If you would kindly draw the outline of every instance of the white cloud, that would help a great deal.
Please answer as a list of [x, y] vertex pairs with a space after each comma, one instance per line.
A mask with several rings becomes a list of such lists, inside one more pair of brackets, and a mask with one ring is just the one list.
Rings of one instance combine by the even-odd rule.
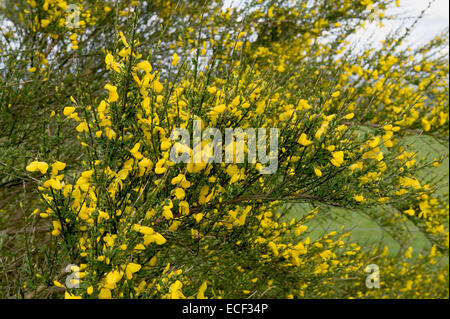
[[[432, 3], [430, 8], [426, 12], [422, 20], [417, 25], [411, 36], [411, 41], [421, 43], [429, 40], [449, 26], [449, 0], [437, 0]], [[408, 10], [413, 14], [417, 15], [424, 9], [428, 7], [429, 1], [419, 0], [401, 0], [401, 6]]]
[[409, 46], [413, 46], [426, 43], [449, 26], [449, 15], [448, 10], [449, 4], [448, 0], [434, 0], [428, 9], [430, 1], [422, 0], [400, 0], [400, 7], [393, 7], [386, 10], [386, 16], [394, 16], [393, 20], [386, 21], [384, 27], [381, 28], [374, 23], [366, 24], [365, 29], [359, 30], [356, 35], [352, 38], [351, 42], [356, 44], [356, 49], [363, 49], [368, 42], [373, 47], [378, 47], [388, 34], [395, 31], [401, 27], [410, 26], [415, 19], [419, 16], [424, 9], [427, 9], [424, 15], [411, 32], [404, 45]]

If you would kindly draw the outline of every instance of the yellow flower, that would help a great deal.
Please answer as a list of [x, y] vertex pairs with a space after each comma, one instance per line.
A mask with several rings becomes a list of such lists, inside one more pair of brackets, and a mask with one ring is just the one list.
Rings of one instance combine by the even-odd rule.
[[176, 52], [175, 54], [174, 52], [173, 57], [172, 65], [175, 66], [178, 64], [179, 60], [179, 57]]
[[60, 182], [56, 179], [53, 179], [53, 178], [44, 182], [43, 186], [47, 188], [52, 188], [58, 190], [62, 189], [62, 186]]
[[58, 174], [58, 172], [62, 170], [66, 167], [66, 163], [60, 162], [61, 161], [57, 161], [52, 164], [52, 175], [54, 176]]
[[205, 298], [204, 294], [207, 288], [207, 283], [208, 282], [204, 281], [199, 288], [197, 296], [197, 299], [206, 299], [206, 296]]
[[150, 63], [147, 61], [141, 61], [143, 62], [139, 62], [136, 66], [137, 68], [146, 72], [149, 73], [152, 71], [152, 67]]
[[105, 89], [109, 91], [109, 95], [108, 99], [110, 102], [114, 102], [118, 100], [119, 96], [117, 92], [117, 87], [109, 84], [106, 84], [104, 87]]
[[169, 290], [169, 298], [174, 299], [185, 299], [185, 297], [182, 292], [181, 289], [183, 285], [178, 279], [176, 282], [170, 285]]
[[118, 54], [119, 56], [123, 58], [127, 58], [131, 53], [131, 48], [122, 48]]
[[350, 113], [348, 114], [344, 117], [344, 118], [349, 120], [353, 118], [354, 117], [354, 113]]
[[203, 218], [203, 213], [197, 213], [199, 214], [195, 214], [194, 217], [197, 223], [201, 221]]
[[62, 227], [60, 222], [58, 221], [54, 221], [52, 222], [53, 224], [53, 228], [54, 228], [52, 232], [50, 233], [54, 236], [58, 236], [60, 234]]
[[88, 124], [84, 121], [80, 123], [76, 128], [77, 131], [81, 133], [84, 132], [89, 132]]
[[48, 168], [48, 164], [44, 162], [41, 162], [35, 161], [31, 163], [26, 167], [26, 170], [30, 172], [34, 172], [38, 170], [43, 174], [44, 174], [47, 172]]
[[81, 299], [81, 296], [77, 296], [72, 294], [67, 291], [65, 291], [65, 299]]
[[387, 197], [381, 197], [383, 198], [379, 198], [378, 200], [380, 203], [384, 203], [388, 201], [390, 199]]
[[354, 198], [357, 202], [364, 202], [365, 200], [363, 196], [361, 195], [355, 195]]
[[132, 279], [133, 274], [139, 271], [142, 267], [141, 265], [134, 263], [129, 263], [126, 267], [125, 271], [127, 279]]
[[133, 156], [134, 157], [139, 160], [143, 158], [142, 154], [139, 151], [140, 145], [139, 141], [138, 143], [136, 143], [134, 147], [130, 150], [130, 152]]
[[129, 46], [129, 44], [128, 44], [126, 39], [122, 31], [119, 33], [119, 35], [124, 46], [128, 48]]
[[112, 299], [112, 297], [110, 289], [106, 288], [102, 288], [99, 293], [98, 298], [101, 299]]
[[211, 110], [211, 115], [216, 115], [224, 113], [226, 109], [226, 105], [225, 104], [221, 104], [219, 105], [218, 105]]
[[161, 235], [162, 234], [156, 233], [152, 236], [154, 236], [154, 239], [157, 245], [162, 245], [168, 241]]
[[175, 191], [175, 197], [180, 200], [184, 198], [185, 196], [185, 191], [180, 187], [178, 187]]
[[47, 19], [42, 19], [41, 21], [41, 25], [43, 28], [47, 27], [50, 23], [51, 21]]
[[412, 257], [413, 247], [409, 247], [405, 253], [405, 257], [408, 259], [411, 259]]
[[338, 167], [342, 166], [341, 165], [344, 161], [344, 155], [343, 151], [337, 151], [332, 153], [333, 159], [332, 157], [331, 162], [334, 166]]
[[311, 144], [313, 142], [310, 140], [308, 140], [307, 135], [304, 133], [302, 133], [297, 142], [302, 145], [305, 146], [307, 146]]
[[153, 228], [146, 226], [141, 226], [137, 225], [139, 226], [138, 231], [143, 234], [146, 235], [152, 235], [154, 232]]
[[107, 53], [106, 57], [105, 55], [105, 60], [106, 68], [107, 70], [112, 69], [116, 72], [118, 72], [120, 71], [119, 66], [119, 64], [114, 61], [114, 58], [112, 54], [111, 53]]
[[147, 245], [152, 244], [150, 243], [155, 243], [158, 245], [162, 245], [168, 241], [160, 234], [158, 233], [152, 233], [154, 234], [146, 235], [144, 237], [144, 244]]
[[162, 214], [167, 220], [173, 219], [173, 214], [170, 208], [164, 208]]
[[215, 94], [217, 90], [217, 88], [215, 87], [208, 87], [207, 90], [210, 94]]
[[111, 65], [114, 61], [114, 58], [112, 54], [110, 53], [108, 53], [105, 57], [105, 62], [107, 66]]
[[67, 106], [69, 107], [65, 107], [63, 111], [63, 113], [65, 116], [69, 116], [74, 112], [76, 108], [71, 106]]
[[161, 143], [161, 150], [164, 151], [170, 148], [171, 146], [171, 142], [167, 139], [165, 140]]
[[161, 93], [163, 89], [163, 85], [157, 80], [156, 79], [153, 83], [153, 90], [157, 93]]
[[306, 109], [308, 109], [312, 107], [309, 105], [307, 100], [305, 99], [300, 99], [298, 104], [297, 107], [299, 110]]
[[171, 183], [172, 185], [176, 185], [180, 183], [185, 180], [185, 175], [181, 174], [177, 175], [176, 177], [172, 178]]
[[165, 173], [167, 169], [164, 167], [156, 167], [155, 169], [155, 173], [157, 174], [161, 174]]
[[26, 165], [26, 170], [32, 172], [36, 171], [38, 168], [37, 169], [38, 163], [37, 161], [35, 161], [31, 162], [27, 167]]
[[314, 173], [315, 171], [316, 176], [321, 177], [322, 175], [322, 173], [320, 169], [318, 168], [314, 168]]
[[105, 278], [106, 286], [106, 288], [110, 289], [114, 289], [116, 287], [116, 283], [120, 281], [122, 279], [123, 275], [123, 273], [118, 271], [119, 270], [115, 270], [108, 273]]
[[143, 173], [149, 172], [153, 164], [151, 160], [147, 158], [143, 158], [138, 164], [139, 168], [139, 175], [142, 176], [145, 174]]

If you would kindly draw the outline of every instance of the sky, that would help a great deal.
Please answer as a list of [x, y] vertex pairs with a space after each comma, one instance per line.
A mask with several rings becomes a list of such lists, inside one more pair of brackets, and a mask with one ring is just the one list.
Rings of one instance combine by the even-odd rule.
[[[449, 26], [449, 0], [434, 0], [431, 6], [426, 12], [422, 20], [417, 25], [411, 34], [410, 41], [417, 44], [426, 42]], [[399, 14], [404, 17], [414, 17], [420, 14], [422, 10], [427, 8], [430, 1], [426, 0], [400, 0], [400, 8], [391, 9], [386, 12], [387, 15]], [[402, 23], [400, 21], [388, 22], [381, 32], [377, 32], [377, 37], [381, 39], [391, 30], [394, 29]]]
[[[426, 13], [423, 19], [418, 24], [416, 28], [411, 35], [410, 42], [418, 44], [423, 43], [433, 38], [434, 36], [445, 28], [449, 26], [449, 4], [450, 0], [431, 0], [432, 4]], [[399, 14], [404, 17], [413, 17], [418, 15], [423, 9], [427, 8], [430, 0], [400, 0], [400, 8], [391, 9], [386, 12], [387, 15], [392, 15]], [[381, 30], [370, 25], [361, 33], [363, 37], [369, 33], [375, 31], [375, 38], [372, 40], [379, 42], [388, 34], [390, 30], [394, 29], [399, 26], [402, 22], [397, 21], [386, 23], [385, 27]], [[239, 0], [225, 0], [225, 6], [235, 5], [239, 3]], [[0, 5], [2, 4], [3, 0], [0, 0]]]
[[[449, 26], [449, 0], [436, 0], [431, 6], [425, 15], [423, 20], [418, 25], [416, 30], [412, 36], [418, 42], [431, 39], [437, 33], [441, 31], [445, 28]], [[424, 0], [401, 0], [401, 6], [408, 10], [417, 13], [428, 6], [428, 1]]]

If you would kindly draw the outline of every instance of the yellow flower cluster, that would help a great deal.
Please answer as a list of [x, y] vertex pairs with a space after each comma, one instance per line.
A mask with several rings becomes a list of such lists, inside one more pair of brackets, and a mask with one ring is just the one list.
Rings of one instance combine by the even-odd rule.
[[[147, 50], [137, 30], [118, 27], [113, 46], [104, 50], [99, 91], [73, 95], [56, 117], [79, 141], [77, 160], [73, 163], [57, 156], [31, 161], [26, 167], [27, 174], [41, 173], [39, 189], [42, 208], [34, 213], [50, 225], [56, 251], [62, 252], [61, 262], [80, 265], [77, 274], [79, 289], [58, 283], [58, 278], [47, 278], [65, 290], [65, 298], [247, 298], [341, 298], [448, 297], [448, 270], [442, 262], [449, 253], [448, 205], [436, 182], [424, 170], [435, 171], [438, 159], [429, 163], [410, 150], [404, 141], [409, 135], [419, 133], [448, 139], [448, 63], [426, 58], [427, 46], [414, 53], [395, 51], [397, 43], [388, 41], [380, 51], [367, 49], [360, 58], [349, 55], [345, 27], [350, 27], [354, 16], [375, 12], [382, 20], [384, 5], [379, 1], [344, 1], [334, 4], [339, 23], [302, 3], [280, 5], [263, 0], [248, 13], [248, 24], [241, 30], [230, 30], [229, 24], [240, 11], [207, 5], [214, 14], [205, 18], [203, 31], [188, 27], [183, 28], [183, 36], [167, 34], [167, 43], [161, 41]], [[180, 141], [171, 137], [174, 128], [193, 129], [193, 121], [200, 121], [202, 130], [214, 126], [222, 132], [227, 128], [279, 128], [278, 169], [274, 174], [262, 175], [258, 171], [267, 164], [260, 159], [254, 163], [215, 163], [207, 161], [180, 163], [172, 162], [171, 151], [181, 148]], [[333, 226], [327, 231], [314, 231], [313, 223], [333, 220], [343, 209], [355, 210], [374, 220], [403, 244], [398, 255], [388, 253], [390, 249], [359, 243], [347, 227]], [[65, 1], [45, 1], [43, 7], [46, 18], [36, 22], [35, 30], [49, 30], [63, 18]], [[154, 1], [161, 19], [189, 11], [195, 19], [199, 13], [184, 4], [179, 8], [171, 1]], [[371, 290], [365, 286], [365, 266], [376, 263], [382, 270], [381, 290]], [[81, 34], [99, 19], [84, 10], [81, 28], [70, 36], [73, 51], [82, 46]], [[428, 246], [420, 253], [409, 247], [409, 228], [413, 224], [426, 238]], [[183, 145], [185, 154], [212, 154], [211, 136], [204, 136], [198, 148]], [[337, 39], [332, 43], [321, 41], [329, 30], [336, 32]], [[302, 214], [292, 214], [298, 206], [292, 203], [311, 204]], [[235, 159], [238, 146], [237, 141], [217, 151], [232, 150]], [[126, 17], [134, 14], [130, 7], [116, 11]], [[309, 22], [307, 32], [293, 20]], [[243, 147], [248, 159], [250, 146]], [[35, 1], [28, 1], [33, 9], [38, 5]], [[132, 1], [135, 10], [141, 2]]]

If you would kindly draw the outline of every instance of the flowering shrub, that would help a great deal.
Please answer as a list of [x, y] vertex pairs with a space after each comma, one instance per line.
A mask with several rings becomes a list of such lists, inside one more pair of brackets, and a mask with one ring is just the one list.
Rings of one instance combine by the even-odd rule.
[[[368, 20], [384, 21], [384, 11], [392, 1], [311, 1], [248, 1], [235, 8], [225, 8], [220, 1], [118, 1], [80, 1], [75, 8], [61, 0], [17, 1], [3, 9], [5, 29], [1, 43], [1, 63], [11, 71], [2, 77], [1, 120], [4, 154], [1, 158], [7, 186], [17, 180], [38, 190], [20, 201], [25, 214], [24, 249], [21, 283], [11, 295], [22, 297], [119, 298], [448, 298], [448, 189], [436, 171], [444, 158], [421, 157], [407, 144], [410, 136], [424, 135], [448, 147], [448, 54], [442, 51], [448, 44], [448, 34], [443, 34], [421, 47], [405, 50], [400, 44], [410, 31], [387, 38], [382, 48], [354, 51], [346, 39]], [[226, 128], [278, 128], [277, 170], [271, 174], [260, 174], [264, 162], [174, 162], [169, 153], [180, 143], [170, 136], [175, 128], [193, 129], [194, 121], [200, 121], [202, 129], [214, 127], [224, 134]], [[324, 213], [330, 221], [350, 210], [369, 217], [400, 243], [400, 251], [393, 255], [386, 246], [355, 241], [347, 227], [336, 227], [313, 236], [312, 226]], [[371, 289], [366, 283], [366, 266], [373, 264], [380, 268], [380, 289]], [[427, 245], [417, 253], [411, 245], [411, 224], [426, 237]], [[188, 147], [187, 153], [210, 153], [210, 137], [205, 137], [197, 150]], [[292, 212], [298, 203], [308, 203], [306, 212], [293, 216]], [[229, 146], [236, 153], [235, 142], [218, 150], [224, 153]], [[250, 157], [248, 144], [244, 152]]]

